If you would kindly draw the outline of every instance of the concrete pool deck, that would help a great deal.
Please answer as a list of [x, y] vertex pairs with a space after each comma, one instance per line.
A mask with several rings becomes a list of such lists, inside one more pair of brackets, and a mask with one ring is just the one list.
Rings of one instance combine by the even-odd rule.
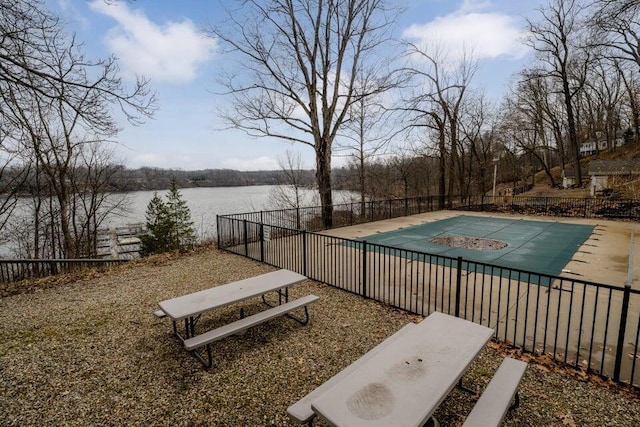
[[[609, 376], [613, 374], [617, 335], [622, 304], [622, 292], [611, 292], [608, 288], [585, 286], [580, 282], [592, 282], [620, 289], [629, 283], [634, 290], [640, 290], [639, 272], [640, 260], [640, 228], [637, 223], [596, 219], [584, 219], [494, 214], [460, 211], [439, 211], [330, 230], [321, 233], [341, 238], [360, 239], [372, 235], [464, 215], [590, 225], [594, 227], [592, 233], [578, 249], [560, 273], [561, 280], [555, 280], [550, 286], [522, 285], [519, 276], [510, 278], [496, 278], [494, 270], [462, 273], [461, 313], [469, 320], [488, 325], [495, 330], [498, 338], [532, 352], [553, 354], [556, 359], [585, 367]], [[368, 280], [386, 282], [380, 289], [388, 289], [387, 294], [378, 292], [374, 284], [372, 297], [396, 306], [420, 312], [419, 303], [430, 310], [450, 311], [451, 289], [445, 285], [453, 280], [448, 267], [432, 270], [421, 263], [396, 257], [386, 256], [388, 267], [380, 278], [371, 268]], [[631, 295], [626, 332], [622, 342], [624, 356], [622, 360], [621, 373], [622, 377], [640, 376], [638, 368], [633, 375], [634, 350], [640, 325], [640, 295]], [[422, 287], [413, 286], [425, 275]], [[433, 295], [438, 296], [434, 304]]]
[[[550, 354], [554, 358], [613, 378], [617, 357], [622, 357], [620, 377], [635, 384], [640, 381], [640, 369], [636, 369], [636, 351], [640, 329], [640, 289], [638, 277], [640, 237], [632, 238], [637, 223], [601, 220], [492, 214], [462, 211], [439, 211], [340, 228], [317, 233], [287, 233], [262, 241], [239, 242], [232, 251], [282, 268], [297, 269], [308, 277], [395, 307], [425, 316], [434, 311], [449, 313], [458, 312], [461, 317], [493, 328], [496, 332], [496, 339], [538, 354]], [[442, 259], [428, 254], [408, 256], [398, 249], [392, 247], [363, 251], [360, 245], [348, 243], [341, 239], [357, 240], [376, 234], [450, 218], [463, 215], [591, 225], [593, 231], [563, 268], [559, 278], [548, 283], [540, 282], [533, 265], [531, 273], [502, 271], [502, 267], [481, 266], [457, 269], [455, 258]], [[624, 337], [619, 334], [624, 306], [622, 289], [628, 282], [634, 290], [630, 295]]]
[[[568, 223], [594, 226], [593, 233], [579, 248], [564, 268], [560, 276], [573, 279], [606, 284], [621, 288], [631, 279], [631, 288], [640, 290], [640, 227], [634, 222], [612, 221], [608, 220], [499, 214], [461, 211], [438, 211], [410, 216], [356, 225], [326, 231], [322, 234], [349, 239], [360, 239], [372, 235], [464, 215], [498, 218], [516, 218], [535, 221]], [[635, 229], [636, 235], [631, 246], [632, 236]]]

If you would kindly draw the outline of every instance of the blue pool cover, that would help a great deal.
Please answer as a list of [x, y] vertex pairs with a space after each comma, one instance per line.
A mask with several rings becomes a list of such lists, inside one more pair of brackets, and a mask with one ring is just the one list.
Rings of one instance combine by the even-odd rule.
[[[455, 258], [459, 256], [466, 260], [557, 276], [579, 248], [591, 235], [595, 226], [555, 222], [471, 216], [463, 215], [446, 219], [364, 237], [360, 239], [372, 243], [431, 254]], [[433, 237], [454, 237], [458, 236], [496, 240], [507, 244], [504, 248], [487, 250], [458, 248], [432, 242]]]

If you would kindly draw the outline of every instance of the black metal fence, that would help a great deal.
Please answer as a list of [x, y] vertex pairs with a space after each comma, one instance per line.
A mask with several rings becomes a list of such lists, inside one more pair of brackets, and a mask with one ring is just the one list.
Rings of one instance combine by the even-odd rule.
[[59, 259], [37, 260], [13, 259], [0, 259], [0, 282], [4, 283], [20, 281], [22, 280], [39, 278], [62, 273], [68, 273], [90, 268], [102, 268], [128, 261], [126, 260], [104, 259]]
[[590, 218], [600, 218], [620, 220], [640, 220], [640, 200], [636, 199], [577, 198], [563, 197], [494, 196], [483, 196], [479, 203], [469, 204], [470, 208], [475, 210], [508, 212], [524, 214]]
[[[496, 340], [507, 342], [535, 354], [547, 354], [557, 361], [631, 385], [640, 386], [640, 291], [631, 289], [629, 285], [619, 287], [465, 260], [330, 236], [308, 231], [321, 228], [319, 208], [307, 208], [281, 211], [269, 211], [217, 217], [218, 247], [277, 267], [290, 269], [317, 281], [423, 316], [438, 310], [494, 328]], [[367, 203], [364, 210], [357, 204], [337, 206], [334, 216], [336, 226], [401, 216], [438, 209], [439, 198], [417, 198]], [[486, 197], [445, 200], [445, 204], [455, 208], [477, 210], [479, 206], [499, 206], [488, 202]], [[521, 206], [532, 206], [530, 198], [523, 198]]]
[[[493, 212], [503, 212], [536, 215], [561, 216], [585, 218], [596, 218], [632, 220], [640, 220], [640, 199], [617, 200], [597, 198], [539, 197], [517, 196], [480, 196], [429, 196], [350, 203], [334, 205], [333, 216], [333, 228], [447, 209]], [[325, 229], [321, 216], [321, 206], [290, 209], [272, 210], [225, 215], [223, 217], [307, 231], [319, 231]]]

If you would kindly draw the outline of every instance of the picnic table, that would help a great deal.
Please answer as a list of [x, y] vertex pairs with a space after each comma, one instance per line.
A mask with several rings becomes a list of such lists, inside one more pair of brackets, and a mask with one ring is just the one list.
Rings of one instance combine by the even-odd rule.
[[[303, 275], [283, 269], [269, 273], [233, 282], [190, 294], [163, 301], [159, 303], [160, 310], [154, 314], [161, 316], [167, 316], [173, 321], [173, 334], [182, 341], [186, 349], [194, 354], [208, 369], [212, 364], [211, 343], [282, 315], [286, 315], [303, 324], [307, 323], [309, 319], [307, 306], [319, 298], [314, 295], [309, 295], [294, 301], [289, 301], [288, 288], [306, 279]], [[244, 317], [244, 309], [240, 308], [240, 319], [212, 330], [196, 335], [195, 326], [201, 316], [205, 313], [258, 296], [262, 297], [263, 302], [272, 308]], [[270, 303], [264, 296], [271, 292], [277, 292], [278, 296], [277, 303]], [[294, 310], [304, 308], [305, 318], [301, 319], [290, 314]], [[197, 348], [206, 346], [208, 361], [198, 353]], [[179, 332], [177, 323], [184, 319], [184, 336]]]
[[333, 426], [422, 426], [449, 394], [493, 334], [492, 329], [459, 318], [436, 312], [429, 316], [417, 325], [402, 330], [397, 337], [392, 336], [393, 344], [381, 348], [341, 378], [330, 388], [311, 401], [311, 407], [318, 416]]
[[[279, 304], [282, 298], [288, 303], [288, 288], [306, 279], [303, 275], [284, 269], [233, 282], [175, 298], [163, 301], [159, 303], [160, 310], [173, 321], [175, 334], [183, 340], [195, 335], [194, 329], [197, 318], [204, 313], [252, 298], [264, 295], [274, 291], [278, 292]], [[176, 323], [181, 320], [185, 321], [185, 337], [178, 333]]]

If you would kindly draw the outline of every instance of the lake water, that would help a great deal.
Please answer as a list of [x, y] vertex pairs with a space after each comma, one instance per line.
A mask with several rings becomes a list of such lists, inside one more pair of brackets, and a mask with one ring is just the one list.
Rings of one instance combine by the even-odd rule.
[[[196, 234], [199, 239], [206, 239], [214, 237], [216, 232], [216, 215], [224, 214], [250, 212], [284, 208], [274, 203], [274, 195], [283, 189], [279, 186], [247, 186], [241, 187], [186, 188], [179, 190], [190, 210]], [[105, 226], [119, 226], [134, 223], [144, 223], [147, 205], [154, 195], [154, 191], [139, 191], [126, 194], [126, 203], [127, 209], [122, 215], [112, 216]], [[319, 205], [317, 191], [307, 190], [302, 191], [301, 205], [308, 206]], [[347, 191], [334, 191], [334, 204], [345, 203], [355, 200], [355, 193]], [[157, 191], [164, 198], [168, 191]]]

